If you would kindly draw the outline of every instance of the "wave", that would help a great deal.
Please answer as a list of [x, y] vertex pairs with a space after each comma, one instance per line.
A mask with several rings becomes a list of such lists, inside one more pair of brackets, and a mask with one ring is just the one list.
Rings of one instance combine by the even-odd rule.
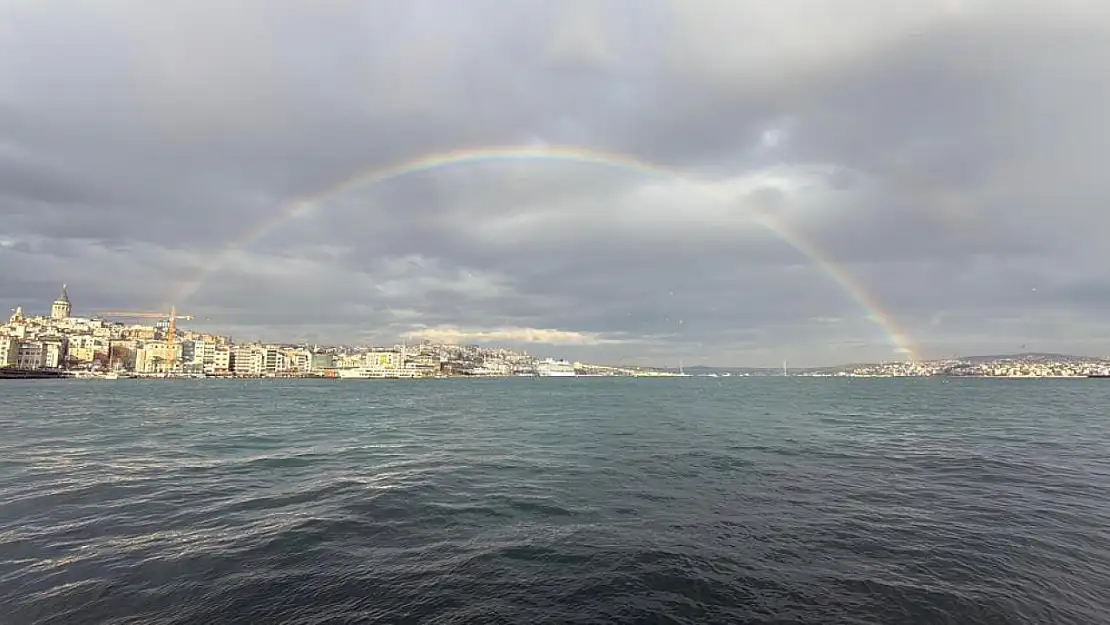
[[[687, 396], [681, 404], [695, 416], [684, 428], [664, 385], [614, 380], [604, 416], [591, 399], [592, 386], [572, 385], [530, 396], [522, 383], [453, 395], [456, 385], [374, 387], [372, 403], [363, 397], [367, 386], [330, 387], [328, 393], [299, 393], [315, 384], [177, 387], [178, 404], [157, 414], [166, 426], [148, 425], [156, 385], [120, 385], [109, 417], [95, 401], [103, 386], [73, 382], [65, 410], [29, 398], [0, 415], [0, 610], [3, 623], [322, 623], [326, 622], [527, 623], [965, 623], [1095, 623], [1109, 620], [1103, 589], [1110, 586], [1110, 468], [1100, 442], [1109, 434], [1093, 400], [1062, 404], [1051, 424], [1030, 408], [1032, 391], [1014, 387], [988, 397], [947, 398], [936, 422], [922, 421], [920, 402], [905, 403], [914, 414], [868, 412], [836, 386], [815, 384], [807, 396], [778, 397], [781, 385], [705, 386], [705, 404]], [[251, 404], [287, 406], [283, 413], [251, 413]], [[759, 412], [745, 412], [742, 399], [759, 392]]]

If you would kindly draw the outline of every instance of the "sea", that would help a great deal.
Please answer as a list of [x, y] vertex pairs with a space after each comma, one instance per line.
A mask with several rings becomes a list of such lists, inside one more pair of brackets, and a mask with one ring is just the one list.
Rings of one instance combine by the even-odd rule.
[[12, 380], [0, 382], [0, 624], [56, 624], [606, 623], [1110, 624], [1110, 380], [911, 378], [689, 377], [392, 380]]

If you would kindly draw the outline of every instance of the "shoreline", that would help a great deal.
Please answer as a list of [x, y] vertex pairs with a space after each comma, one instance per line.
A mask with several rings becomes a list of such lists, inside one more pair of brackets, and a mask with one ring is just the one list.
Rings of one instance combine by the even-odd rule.
[[[54, 380], [104, 381], [137, 380], [147, 381], [154, 380], [180, 381], [193, 380], [225, 380], [229, 381], [264, 380], [355, 380], [441, 380], [452, 379], [481, 380], [500, 380], [512, 378], [638, 378], [660, 378], [703, 377], [717, 379], [721, 376], [685, 376], [653, 373], [628, 375], [580, 374], [571, 376], [513, 375], [452, 375], [352, 377], [303, 375], [277, 376], [248, 376], [160, 375], [126, 374], [115, 378], [78, 372], [51, 370], [13, 370], [9, 368], [0, 368], [0, 379], [27, 380], [41, 379]], [[851, 379], [856, 378], [879, 379], [917, 379], [934, 378], [938, 379], [1015, 380], [1037, 380], [1041, 379], [1064, 380], [1099, 379], [1108, 376], [1088, 375], [914, 375], [794, 375], [784, 377], [799, 378], [828, 378]], [[780, 378], [784, 376], [731, 376], [739, 378]]]

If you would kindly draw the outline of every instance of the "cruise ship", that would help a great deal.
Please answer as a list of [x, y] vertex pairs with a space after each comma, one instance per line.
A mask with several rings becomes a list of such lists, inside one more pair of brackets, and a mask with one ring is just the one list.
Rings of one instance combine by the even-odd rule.
[[537, 363], [535, 368], [537, 376], [546, 377], [571, 377], [577, 375], [573, 365], [569, 362], [565, 360], [556, 360], [548, 358]]

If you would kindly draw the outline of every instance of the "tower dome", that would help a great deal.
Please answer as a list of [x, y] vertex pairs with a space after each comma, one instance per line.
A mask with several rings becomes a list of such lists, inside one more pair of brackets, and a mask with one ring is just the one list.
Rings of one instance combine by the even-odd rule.
[[51, 319], [65, 319], [70, 317], [71, 311], [71, 303], [68, 297], [67, 289], [64, 283], [59, 297], [53, 303], [51, 309]]

